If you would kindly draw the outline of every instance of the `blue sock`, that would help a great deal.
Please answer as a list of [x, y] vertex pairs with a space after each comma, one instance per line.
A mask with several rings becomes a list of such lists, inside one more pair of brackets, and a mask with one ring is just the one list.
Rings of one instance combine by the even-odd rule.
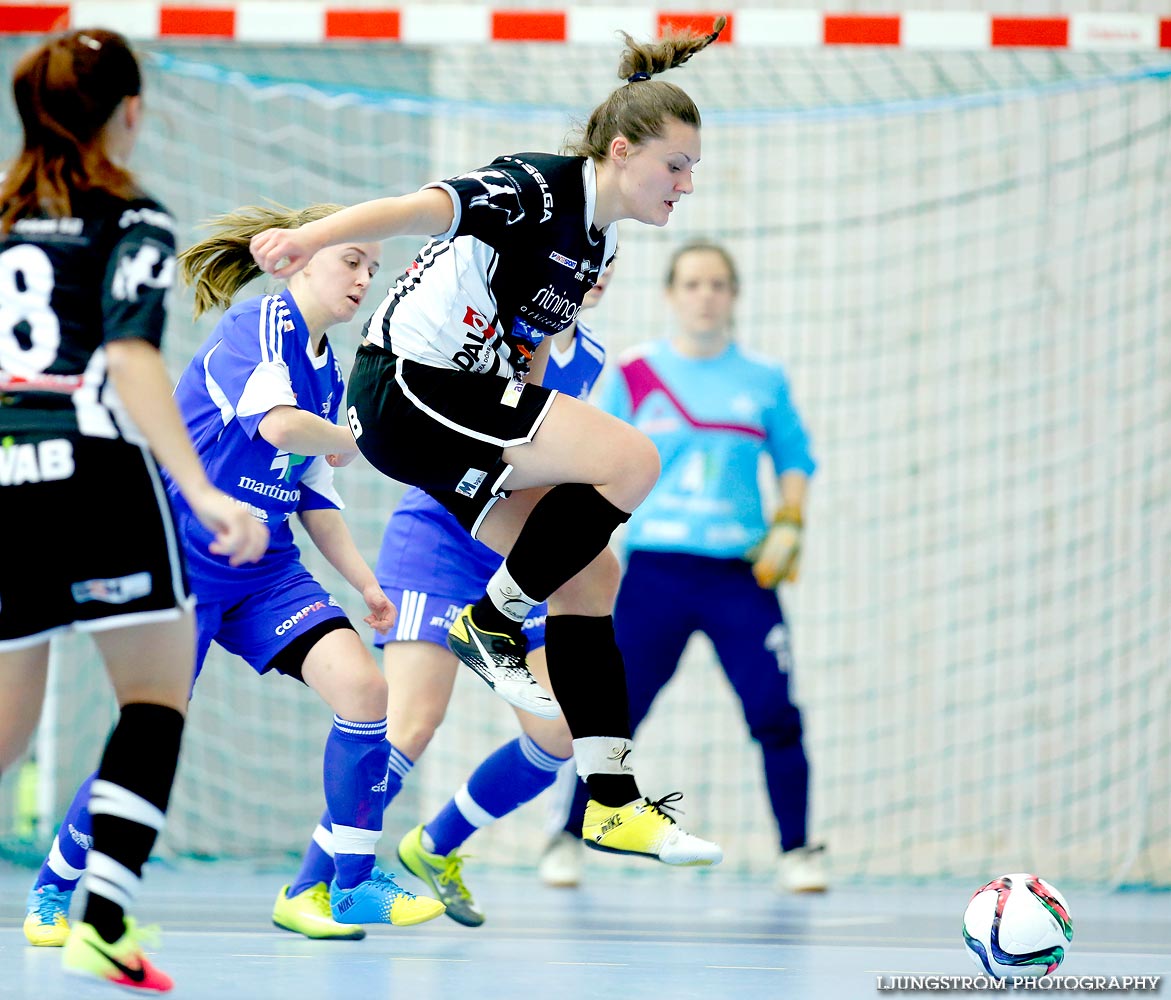
[[[292, 897], [321, 882], [329, 886], [335, 875], [332, 825], [328, 809], [323, 814], [305, 853], [300, 870], [288, 889], [287, 896]], [[414, 763], [390, 743], [384, 808], [388, 806], [401, 790], [403, 783]]]
[[389, 744], [386, 739], [386, 718], [373, 722], [351, 722], [336, 715], [324, 751], [324, 782], [327, 810], [331, 820], [336, 880], [340, 888], [351, 888], [370, 878], [374, 863], [375, 847], [381, 835], [383, 814], [388, 777]]
[[92, 844], [92, 822], [88, 809], [91, 785], [96, 775], [91, 773], [78, 789], [67, 811], [55, 838], [49, 855], [42, 865], [34, 885], [34, 890], [51, 883], [64, 892], [74, 890], [86, 867], [86, 856]]
[[498, 749], [481, 763], [465, 784], [426, 826], [424, 844], [434, 853], [445, 855], [457, 848], [476, 830], [506, 815], [550, 786], [564, 760], [546, 753], [526, 733]]

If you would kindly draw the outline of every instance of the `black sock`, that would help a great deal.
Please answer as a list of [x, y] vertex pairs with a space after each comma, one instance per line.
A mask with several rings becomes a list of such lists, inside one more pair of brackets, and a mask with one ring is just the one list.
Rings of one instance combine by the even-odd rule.
[[108, 741], [92, 788], [89, 809], [93, 822], [93, 844], [87, 860], [86, 888], [87, 898], [83, 917], [107, 943], [115, 943], [124, 933], [125, 904], [133, 900], [142, 871], [162, 825], [175, 774], [184, 720], [182, 713], [159, 704], [137, 703], [124, 706], [117, 724]]
[[[627, 739], [631, 736], [624, 664], [614, 636], [613, 619], [609, 616], [552, 615], [546, 619], [546, 645], [550, 682], [574, 739], [599, 736]], [[633, 774], [599, 773], [585, 776], [585, 780], [592, 798], [604, 805], [619, 806], [640, 797]]]
[[621, 806], [641, 797], [634, 775], [600, 774], [588, 775], [585, 781], [591, 798], [602, 805], [616, 807]]
[[514, 639], [519, 640], [523, 633], [523, 622], [518, 622], [502, 613], [486, 593], [473, 606], [471, 617], [477, 628], [490, 632], [509, 635]]
[[553, 487], [534, 507], [521, 530], [506, 560], [508, 571], [523, 591], [538, 602], [546, 601], [550, 595], [593, 561], [606, 547], [615, 529], [630, 518], [630, 514], [610, 503], [593, 485], [566, 483]]

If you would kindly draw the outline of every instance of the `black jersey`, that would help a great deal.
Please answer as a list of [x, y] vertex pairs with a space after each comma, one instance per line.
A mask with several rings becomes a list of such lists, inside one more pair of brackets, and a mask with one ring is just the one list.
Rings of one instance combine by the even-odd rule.
[[584, 296], [616, 253], [617, 226], [595, 229], [596, 171], [591, 159], [539, 153], [522, 153], [499, 157], [486, 167], [431, 185], [449, 192], [455, 207], [450, 231], [428, 242], [368, 321], [365, 332], [368, 341], [407, 359], [435, 367], [459, 369], [472, 373], [507, 376], [527, 371], [531, 355], [543, 338], [567, 327], [575, 319]]
[[79, 433], [86, 436], [144, 442], [124, 410], [108, 378], [104, 344], [117, 339], [140, 338], [158, 347], [165, 323], [165, 297], [175, 272], [175, 226], [172, 217], [156, 202], [145, 196], [128, 200], [97, 190], [74, 196], [73, 215], [65, 218], [31, 217], [18, 220], [0, 240], [0, 436], [8, 432]]

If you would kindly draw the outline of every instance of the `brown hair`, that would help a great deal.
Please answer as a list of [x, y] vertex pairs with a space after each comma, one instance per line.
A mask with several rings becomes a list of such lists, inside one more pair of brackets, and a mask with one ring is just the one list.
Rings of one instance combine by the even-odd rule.
[[271, 228], [295, 229], [339, 211], [343, 205], [321, 203], [297, 210], [278, 205], [266, 206], [246, 206], [213, 218], [204, 227], [214, 230], [213, 234], [186, 249], [178, 257], [181, 277], [195, 288], [194, 318], [213, 308], [228, 309], [235, 294], [248, 283], [263, 273], [253, 259], [249, 246], [252, 237]]
[[639, 43], [624, 31], [625, 47], [620, 60], [618, 76], [627, 82], [613, 91], [592, 113], [586, 123], [565, 144], [570, 155], [586, 156], [596, 161], [605, 160], [609, 145], [615, 136], [622, 135], [635, 144], [661, 135], [664, 122], [672, 119], [697, 127], [701, 125], [700, 113], [691, 98], [675, 84], [650, 79], [655, 75], [682, 64], [715, 41], [727, 20], [721, 15], [714, 23], [713, 31], [708, 35], [670, 34], [655, 43]]
[[18, 61], [13, 76], [13, 93], [24, 133], [24, 147], [0, 182], [0, 233], [6, 233], [17, 219], [41, 209], [56, 218], [70, 215], [75, 193], [98, 188], [126, 198], [139, 193], [132, 174], [109, 159], [98, 136], [125, 97], [140, 95], [142, 80], [138, 61], [123, 35], [103, 29], [81, 29], [59, 34], [30, 50]]
[[669, 261], [665, 284], [668, 289], [673, 286], [676, 278], [676, 271], [679, 260], [685, 255], [695, 252], [707, 252], [720, 256], [728, 269], [733, 293], [738, 293], [740, 286], [738, 271], [731, 254], [723, 247], [717, 244], [701, 240], [697, 240], [686, 244], [675, 250]]

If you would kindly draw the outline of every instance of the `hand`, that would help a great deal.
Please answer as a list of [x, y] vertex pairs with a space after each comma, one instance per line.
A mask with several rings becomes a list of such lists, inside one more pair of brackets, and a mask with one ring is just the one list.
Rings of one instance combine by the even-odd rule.
[[279, 278], [287, 278], [301, 270], [319, 249], [306, 231], [306, 227], [291, 230], [275, 228], [267, 230], [252, 237], [250, 241], [250, 250], [256, 263], [262, 270]]
[[777, 512], [772, 526], [762, 543], [758, 546], [753, 555], [752, 571], [758, 585], [765, 589], [774, 589], [783, 581], [791, 583], [797, 581], [803, 528], [802, 513], [799, 508], [786, 506]]
[[362, 591], [362, 596], [371, 613], [364, 617], [364, 621], [377, 631], [385, 633], [394, 625], [397, 618], [397, 609], [377, 583], [369, 583]]
[[350, 452], [329, 454], [325, 456], [328, 465], [335, 468], [341, 468], [347, 466], [352, 463], [359, 453], [356, 449], [355, 451]]
[[219, 490], [211, 488], [188, 501], [193, 511], [203, 526], [216, 536], [209, 546], [209, 551], [215, 554], [228, 556], [231, 566], [257, 562], [264, 554], [269, 544], [269, 533], [267, 528], [253, 517], [247, 509]]

